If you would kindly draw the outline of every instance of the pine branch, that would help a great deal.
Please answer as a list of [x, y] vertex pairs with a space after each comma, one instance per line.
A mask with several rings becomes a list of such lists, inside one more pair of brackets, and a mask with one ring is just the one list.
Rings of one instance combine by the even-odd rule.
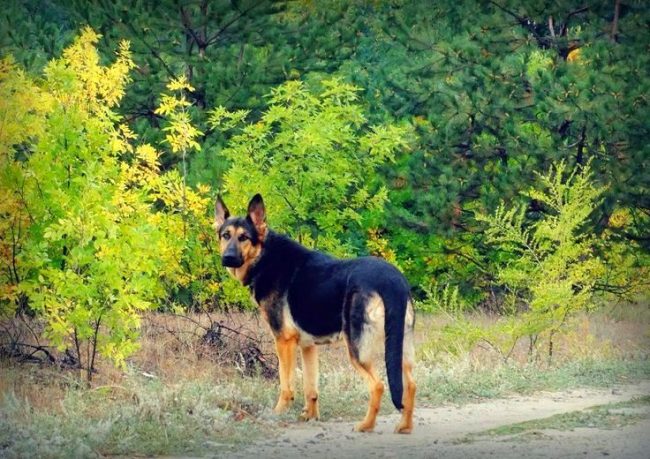
[[248, 8], [240, 12], [240, 14], [222, 26], [213, 36], [206, 40], [206, 47], [211, 45], [217, 42], [220, 38], [222, 34], [238, 21], [244, 17], [250, 12], [256, 8], [266, 3], [266, 0], [263, 0], [259, 2], [254, 4]]
[[540, 35], [537, 30], [536, 23], [527, 17], [523, 17], [492, 0], [489, 2], [498, 8], [515, 19], [519, 24], [521, 26], [533, 35], [539, 46], [544, 49], [549, 47], [548, 39]]
[[108, 18], [115, 24], [121, 23], [125, 24], [132, 34], [140, 40], [149, 51], [152, 55], [155, 58], [159, 61], [171, 79], [176, 77], [175, 74], [162, 58], [156, 49], [144, 39], [144, 37], [140, 35], [134, 25], [129, 21], [123, 21], [110, 14], [108, 8], [104, 7], [103, 9]]
[[566, 35], [568, 31], [568, 23], [572, 16], [582, 13], [588, 10], [590, 8], [587, 6], [585, 6], [570, 12], [565, 19], [560, 29], [560, 36], [566, 36]]
[[[200, 52], [203, 53], [206, 46], [205, 40], [199, 37], [192, 26], [189, 16], [185, 7], [181, 5], [179, 9], [180, 14], [181, 18], [181, 22], [184, 28], [184, 30], [188, 32], [199, 48]], [[201, 53], [201, 57], [204, 56]]]

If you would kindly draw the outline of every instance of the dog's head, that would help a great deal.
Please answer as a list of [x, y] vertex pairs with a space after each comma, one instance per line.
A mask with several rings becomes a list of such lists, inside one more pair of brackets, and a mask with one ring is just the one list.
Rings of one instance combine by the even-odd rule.
[[228, 268], [231, 274], [243, 282], [250, 267], [260, 254], [267, 234], [266, 215], [264, 203], [260, 194], [256, 194], [249, 203], [247, 216], [243, 217], [231, 217], [225, 204], [219, 196], [215, 204], [215, 226], [219, 240], [219, 246], [223, 266]]

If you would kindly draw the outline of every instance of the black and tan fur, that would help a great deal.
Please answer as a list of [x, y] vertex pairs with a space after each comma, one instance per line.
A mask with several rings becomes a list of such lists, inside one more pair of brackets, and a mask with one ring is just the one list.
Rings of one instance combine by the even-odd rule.
[[338, 260], [320, 252], [309, 250], [292, 240], [267, 229], [264, 202], [258, 193], [250, 202], [247, 217], [232, 217], [219, 197], [215, 207], [215, 218], [223, 264], [233, 276], [249, 288], [274, 336], [279, 363], [280, 395], [275, 410], [278, 414], [288, 409], [294, 398], [294, 377], [298, 347], [302, 356], [305, 405], [301, 417], [306, 420], [319, 418], [318, 395], [318, 365], [317, 346], [341, 337], [345, 340], [352, 365], [367, 380], [370, 396], [367, 414], [354, 430], [373, 431], [385, 386], [375, 370], [375, 357], [383, 348], [391, 397], [396, 408], [402, 411], [402, 418], [394, 431], [409, 434], [413, 427], [414, 400], [416, 387], [412, 375], [414, 355], [413, 336], [414, 314], [407, 281], [397, 269], [379, 258], [366, 257], [349, 260]]

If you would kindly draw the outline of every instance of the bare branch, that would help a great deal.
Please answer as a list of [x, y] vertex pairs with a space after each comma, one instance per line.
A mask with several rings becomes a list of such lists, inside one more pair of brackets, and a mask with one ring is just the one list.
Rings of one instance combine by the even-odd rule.
[[552, 38], [555, 39], [556, 37], [554, 29], [553, 19], [552, 16], [549, 16], [548, 23], [549, 31]]
[[14, 342], [10, 343], [0, 343], [0, 347], [9, 346], [15, 349], [22, 347], [26, 348], [33, 349], [33, 352], [26, 354], [21, 352], [19, 355], [14, 356], [19, 357], [23, 360], [27, 360], [33, 357], [35, 353], [41, 352], [45, 355], [47, 359], [50, 363], [54, 363], [56, 360], [55, 358], [47, 348], [46, 346], [38, 345], [34, 345], [26, 343], [20, 342]]
[[589, 8], [587, 5], [576, 10], [570, 12], [565, 19], [561, 27], [560, 28], [560, 35], [562, 36], [566, 36], [568, 29], [568, 23], [572, 16], [582, 13], [588, 10]]
[[206, 47], [211, 45], [218, 41], [223, 33], [234, 24], [254, 9], [267, 2], [263, 0], [262, 1], [255, 3], [248, 8], [240, 12], [240, 14], [229, 21], [220, 28], [213, 36], [206, 40], [205, 45]]
[[181, 21], [185, 30], [187, 31], [197, 45], [198, 46], [201, 57], [203, 57], [206, 44], [205, 40], [199, 37], [192, 26], [189, 16], [184, 6], [180, 6]]

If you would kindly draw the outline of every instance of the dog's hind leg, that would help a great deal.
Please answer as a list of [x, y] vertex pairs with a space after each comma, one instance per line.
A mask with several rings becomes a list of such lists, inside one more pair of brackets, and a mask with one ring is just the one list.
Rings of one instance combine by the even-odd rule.
[[384, 390], [384, 385], [374, 368], [373, 361], [384, 340], [384, 306], [381, 298], [376, 295], [353, 292], [349, 297], [346, 306], [346, 319], [344, 323], [345, 338], [351, 363], [359, 373], [366, 381], [369, 392], [369, 399], [367, 412], [365, 418], [355, 426], [355, 431], [364, 432], [369, 432], [374, 429]]
[[318, 350], [316, 344], [301, 347], [302, 362], [303, 366], [303, 381], [305, 404], [301, 417], [302, 420], [319, 419], [318, 392]]
[[376, 422], [376, 418], [380, 408], [381, 400], [384, 390], [384, 384], [374, 370], [372, 363], [362, 363], [354, 358], [351, 358], [352, 363], [356, 370], [363, 376], [367, 383], [370, 396], [368, 407], [365, 418], [355, 426], [354, 430], [358, 432], [369, 432], [373, 431]]
[[411, 433], [413, 428], [413, 415], [416, 386], [412, 376], [413, 363], [405, 361], [403, 363], [403, 373], [404, 387], [402, 416], [400, 422], [395, 429], [395, 433], [405, 433], [403, 434]]
[[413, 331], [414, 325], [414, 316], [412, 302], [408, 303], [405, 321], [405, 327], [403, 349], [402, 373], [404, 392], [402, 398], [403, 407], [401, 420], [395, 429], [395, 433], [411, 433], [413, 428], [413, 415], [415, 400], [416, 385], [412, 375], [413, 364], [415, 355]]
[[293, 381], [295, 372], [296, 360], [296, 352], [298, 337], [294, 336], [284, 337], [286, 336], [278, 336], [276, 339], [276, 350], [279, 362], [280, 395], [274, 411], [277, 415], [286, 411], [294, 400], [294, 385]]

